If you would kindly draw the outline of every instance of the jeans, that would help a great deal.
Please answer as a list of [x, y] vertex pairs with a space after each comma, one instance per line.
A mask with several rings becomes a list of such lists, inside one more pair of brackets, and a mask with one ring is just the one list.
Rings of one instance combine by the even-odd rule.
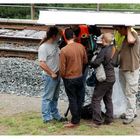
[[57, 108], [57, 104], [59, 96], [60, 84], [60, 77], [59, 77], [56, 79], [52, 79], [50, 76], [46, 75], [43, 74], [42, 78], [43, 78], [45, 88], [44, 89], [44, 93], [42, 97], [42, 113], [43, 121], [49, 121], [53, 119], [53, 118], [57, 120], [60, 120], [61, 117], [59, 113]]
[[83, 75], [82, 77], [71, 79], [65, 79], [63, 78], [65, 89], [67, 95], [69, 100], [69, 106], [72, 117], [71, 122], [74, 124], [78, 124], [80, 122], [81, 114], [81, 109], [84, 102], [85, 89], [84, 86], [83, 79]]

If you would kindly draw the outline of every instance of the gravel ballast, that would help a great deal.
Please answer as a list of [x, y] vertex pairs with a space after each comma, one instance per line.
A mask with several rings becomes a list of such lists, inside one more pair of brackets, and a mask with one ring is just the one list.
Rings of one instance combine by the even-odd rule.
[[0, 64], [1, 68], [0, 73], [0, 92], [3, 93], [15, 94], [19, 95], [32, 96], [40, 96], [43, 88], [43, 84], [41, 78], [41, 70], [38, 65], [36, 61], [29, 60], [21, 58], [0, 58]]
[[[4, 93], [20, 95], [29, 96], [34, 96], [41, 97], [41, 96], [43, 93], [44, 85], [43, 87], [43, 82], [41, 78], [41, 70], [38, 64], [38, 61], [29, 60], [22, 58], [6, 58], [0, 57], [0, 93]], [[89, 103], [93, 92], [92, 88], [86, 88], [86, 92], [85, 103]], [[63, 82], [61, 80], [60, 98], [60, 100], [64, 100], [67, 101], [67, 97], [65, 93]], [[137, 98], [140, 104], [140, 92], [137, 96]], [[140, 91], [140, 85], [139, 87], [139, 93]]]

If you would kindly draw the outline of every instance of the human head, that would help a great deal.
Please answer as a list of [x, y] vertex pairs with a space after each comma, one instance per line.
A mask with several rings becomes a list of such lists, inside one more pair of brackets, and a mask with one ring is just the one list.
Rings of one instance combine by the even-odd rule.
[[66, 28], [65, 31], [65, 36], [67, 40], [70, 40], [74, 38], [74, 33], [72, 29], [70, 28]]
[[95, 25], [90, 25], [88, 26], [89, 34], [90, 34], [94, 35], [98, 37], [101, 35], [101, 31], [100, 28]]
[[118, 25], [114, 26], [114, 29], [118, 31], [121, 35], [127, 35], [127, 26], [121, 25]]
[[102, 42], [103, 46], [111, 45], [111, 44], [113, 40], [113, 35], [110, 33], [104, 33], [102, 36]]
[[47, 40], [52, 39], [52, 43], [58, 41], [60, 37], [60, 31], [56, 26], [52, 26], [50, 27], [49, 27], [46, 33], [46, 35], [43, 39], [40, 44], [42, 44], [47, 41]]
[[71, 28], [73, 31], [76, 37], [78, 37], [80, 32], [80, 28], [79, 25], [72, 25]]

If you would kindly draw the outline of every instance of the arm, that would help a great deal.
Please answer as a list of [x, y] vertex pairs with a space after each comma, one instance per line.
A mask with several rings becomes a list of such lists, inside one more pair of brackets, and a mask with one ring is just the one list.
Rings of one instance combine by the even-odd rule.
[[100, 66], [100, 64], [104, 61], [105, 51], [103, 48], [99, 53], [94, 61], [90, 63], [91, 67], [96, 68], [99, 66]]
[[65, 77], [66, 69], [66, 58], [63, 52], [63, 50], [61, 50], [60, 57], [60, 66], [59, 70], [60, 68], [60, 73], [61, 77]]
[[57, 77], [57, 74], [56, 74], [49, 68], [45, 62], [46, 61], [39, 61], [39, 66], [48, 74], [54, 79]]
[[127, 40], [129, 44], [134, 44], [136, 40], [135, 36], [134, 35], [133, 36], [134, 32], [132, 33], [131, 27], [128, 27], [127, 30]]

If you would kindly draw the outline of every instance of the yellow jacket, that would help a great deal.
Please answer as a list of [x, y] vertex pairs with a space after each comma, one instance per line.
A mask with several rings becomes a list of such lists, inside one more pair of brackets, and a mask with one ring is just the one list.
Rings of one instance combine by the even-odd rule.
[[[116, 49], [120, 50], [123, 42], [125, 38], [125, 36], [120, 34], [119, 32], [115, 30], [114, 33], [114, 37], [115, 41]], [[131, 32], [133, 32], [138, 33], [134, 30], [136, 29], [131, 28]]]

